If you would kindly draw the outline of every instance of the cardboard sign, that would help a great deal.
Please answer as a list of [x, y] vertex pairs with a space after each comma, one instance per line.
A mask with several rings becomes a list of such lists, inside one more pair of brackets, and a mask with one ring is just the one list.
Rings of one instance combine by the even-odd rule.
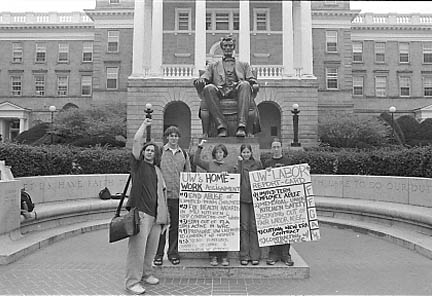
[[240, 191], [240, 174], [230, 174], [224, 175], [220, 173], [193, 173], [183, 172], [180, 176], [179, 219], [179, 236], [178, 240], [180, 252], [226, 251], [239, 251], [239, 247]]
[[307, 164], [296, 165], [273, 168], [270, 170], [264, 170], [249, 172], [258, 234], [259, 247], [285, 244], [295, 242], [318, 240], [320, 236], [309, 167]]

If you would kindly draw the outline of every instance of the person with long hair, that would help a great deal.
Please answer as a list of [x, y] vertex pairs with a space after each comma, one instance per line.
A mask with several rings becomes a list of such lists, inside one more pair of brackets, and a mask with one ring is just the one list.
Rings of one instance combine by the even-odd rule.
[[252, 198], [251, 187], [249, 176], [249, 172], [261, 169], [262, 165], [260, 161], [254, 159], [251, 145], [247, 144], [242, 144], [240, 148], [240, 155], [238, 159], [238, 163], [235, 170], [241, 174], [240, 192], [240, 265], [246, 265], [250, 262], [254, 265], [258, 265], [260, 260], [261, 252], [258, 242], [257, 229], [253, 204]]
[[[195, 164], [208, 172], [217, 173], [234, 173], [234, 166], [230, 163], [225, 161], [228, 154], [228, 151], [225, 145], [221, 144], [217, 144], [212, 151], [212, 161], [206, 161], [201, 159], [201, 154], [204, 144], [206, 140], [200, 140], [202, 141], [198, 144], [198, 148], [194, 156], [194, 164]], [[222, 266], [229, 266], [228, 251], [219, 251], [217, 252], [209, 252], [210, 260], [210, 265], [215, 266], [219, 265], [218, 258], [221, 262]]]

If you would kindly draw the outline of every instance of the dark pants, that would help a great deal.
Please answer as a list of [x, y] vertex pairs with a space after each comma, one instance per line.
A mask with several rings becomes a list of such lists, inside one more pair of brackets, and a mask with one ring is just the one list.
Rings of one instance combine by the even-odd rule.
[[[227, 122], [223, 114], [221, 109], [220, 100], [224, 98], [220, 90], [213, 84], [209, 84], [204, 87], [202, 94], [205, 102], [210, 113], [216, 122], [216, 126], [218, 130], [222, 128], [227, 129]], [[252, 96], [252, 88], [248, 81], [240, 81], [233, 91], [226, 97], [237, 98], [238, 102], [238, 127], [246, 127], [248, 119], [249, 109]]]
[[290, 254], [289, 252], [290, 248], [290, 244], [285, 244], [283, 245], [271, 246], [269, 252], [269, 259], [273, 259], [275, 261], [281, 260], [284, 261], [289, 258], [290, 258]]
[[[168, 255], [168, 259], [175, 258], [179, 258], [178, 249], [178, 237], [179, 215], [179, 199], [168, 199], [168, 208], [170, 217], [169, 238], [168, 236], [169, 243], [167, 255]], [[156, 257], [163, 257], [164, 253], [165, 246], [166, 240], [166, 232], [160, 236], [159, 244], [156, 255]]]
[[257, 229], [255, 217], [254, 212], [254, 208], [252, 203], [245, 203], [241, 202], [240, 207], [240, 260], [259, 260], [261, 254], [258, 242]]

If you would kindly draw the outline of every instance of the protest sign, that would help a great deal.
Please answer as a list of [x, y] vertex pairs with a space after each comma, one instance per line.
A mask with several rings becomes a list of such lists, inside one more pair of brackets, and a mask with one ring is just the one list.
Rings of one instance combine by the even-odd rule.
[[180, 252], [225, 251], [239, 251], [239, 245], [240, 191], [240, 174], [204, 173], [195, 173], [183, 172], [180, 176], [179, 219], [179, 238], [178, 240]]
[[285, 244], [292, 242], [318, 240], [320, 236], [318, 223], [309, 167], [306, 163], [296, 165], [273, 168], [270, 170], [262, 170], [249, 172], [254, 207], [257, 226], [258, 238], [260, 247]]

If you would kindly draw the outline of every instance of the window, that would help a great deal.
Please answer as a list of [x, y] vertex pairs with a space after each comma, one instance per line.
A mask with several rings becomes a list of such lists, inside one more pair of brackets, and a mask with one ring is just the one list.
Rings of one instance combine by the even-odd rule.
[[278, 127], [276, 126], [271, 126], [270, 129], [270, 135], [273, 137], [277, 137], [278, 135]]
[[384, 63], [385, 61], [385, 50], [386, 44], [383, 42], [376, 42], [375, 45], [375, 62], [378, 63]]
[[59, 43], [58, 52], [58, 62], [61, 63], [67, 63], [69, 60], [69, 44], [67, 43]]
[[22, 76], [18, 75], [15, 75], [11, 76], [11, 95], [14, 96], [21, 96], [22, 94]]
[[91, 96], [92, 92], [92, 76], [82, 76], [81, 79], [81, 95], [84, 96]]
[[353, 50], [353, 62], [363, 62], [363, 43], [361, 42], [353, 42], [353, 46], [352, 44]]
[[118, 52], [119, 50], [119, 31], [108, 31], [108, 36], [107, 51], [110, 52]]
[[57, 95], [60, 96], [67, 96], [68, 94], [68, 76], [58, 76], [57, 79]]
[[109, 0], [109, 4], [119, 4], [120, 2], [120, 0]]
[[38, 96], [44, 96], [45, 94], [45, 76], [43, 75], [36, 75], [34, 76], [35, 86], [35, 95]]
[[429, 97], [432, 96], [432, 76], [425, 76], [424, 78], [423, 76], [423, 80], [424, 96], [427, 97], [425, 96]]
[[336, 1], [334, 0], [329, 1], [331, 0], [325, 0], [324, 3], [326, 5], [335, 5], [336, 3]]
[[375, 93], [377, 97], [384, 97], [386, 96], [387, 82], [387, 77], [385, 76], [376, 76], [375, 79]]
[[432, 63], [432, 42], [424, 42], [423, 45], [423, 62], [426, 63]]
[[399, 63], [409, 63], [409, 43], [408, 43], [403, 42], [399, 43]]
[[22, 63], [23, 61], [23, 50], [22, 43], [20, 42], [14, 42], [12, 45], [12, 62], [15, 63]]
[[85, 62], [92, 62], [93, 54], [93, 42], [85, 42], [83, 43], [82, 56], [82, 61]]
[[363, 96], [364, 82], [364, 77], [362, 76], [353, 76], [353, 95], [356, 96]]
[[269, 10], [267, 9], [255, 9], [254, 12], [254, 30], [257, 31], [269, 31]]
[[208, 11], [206, 14], [206, 30], [211, 31], [228, 31], [239, 30], [239, 13], [237, 9], [237, 11], [231, 10], [222, 10], [218, 9], [218, 10]]
[[337, 52], [337, 31], [326, 31], [326, 51], [329, 52]]
[[107, 74], [106, 87], [108, 89], [118, 89], [118, 67], [107, 67], [106, 70]]
[[338, 69], [336, 68], [327, 68], [326, 71], [326, 83], [327, 89], [331, 90], [338, 89]]
[[190, 31], [191, 29], [191, 10], [189, 9], [176, 9], [176, 26], [175, 30], [178, 31]]
[[35, 59], [36, 63], [42, 63], [46, 62], [46, 45], [41, 43], [36, 43], [36, 55]]
[[400, 97], [409, 97], [410, 95], [410, 77], [399, 77]]

